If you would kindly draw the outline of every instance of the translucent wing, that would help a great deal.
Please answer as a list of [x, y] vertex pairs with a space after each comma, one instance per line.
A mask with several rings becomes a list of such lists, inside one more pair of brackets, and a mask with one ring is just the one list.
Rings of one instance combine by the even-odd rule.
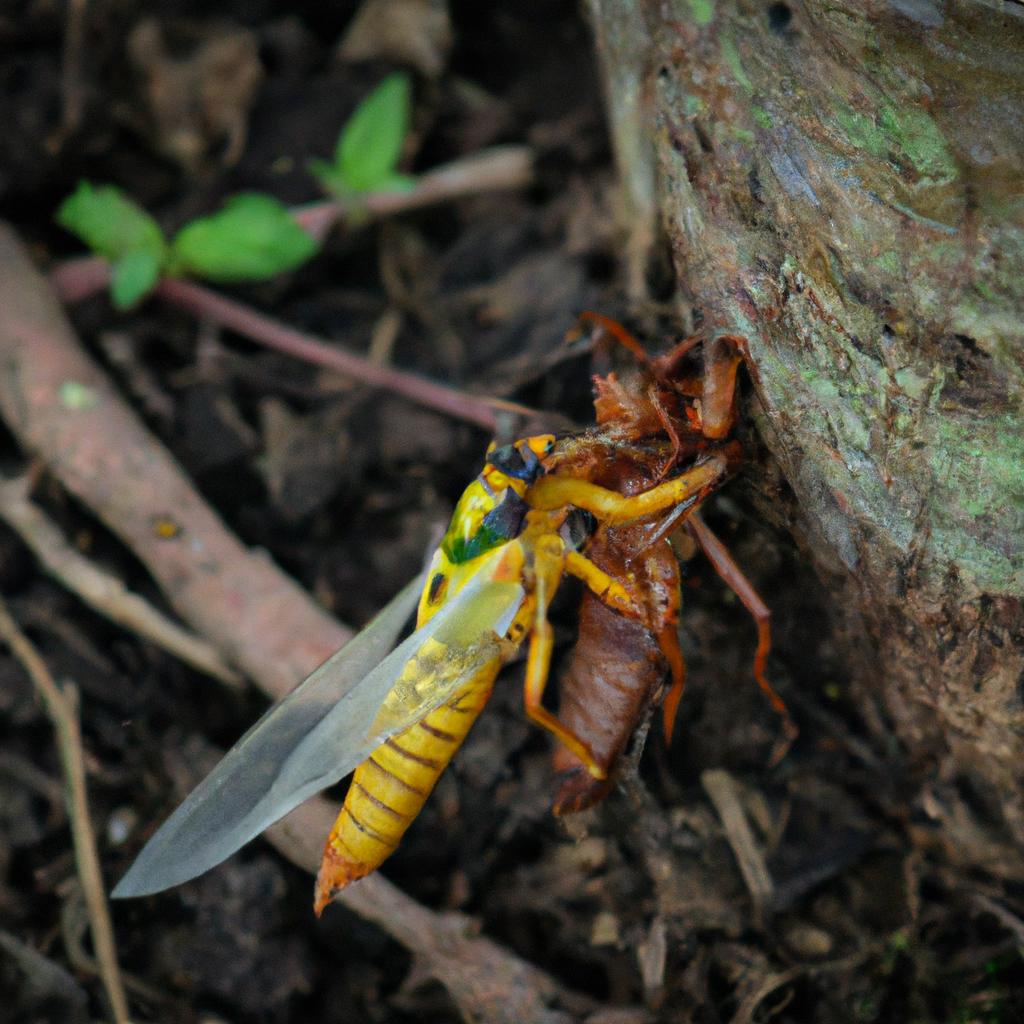
[[111, 895], [119, 898], [147, 895], [187, 881], [212, 868], [313, 794], [340, 781], [391, 735], [419, 720], [450, 696], [488, 662], [500, 657], [499, 639], [507, 631], [524, 595], [521, 584], [491, 579], [495, 556], [426, 624], [383, 658], [415, 605], [422, 580], [408, 585], [361, 633], [311, 674], [294, 692], [270, 709], [243, 737], [152, 837]]

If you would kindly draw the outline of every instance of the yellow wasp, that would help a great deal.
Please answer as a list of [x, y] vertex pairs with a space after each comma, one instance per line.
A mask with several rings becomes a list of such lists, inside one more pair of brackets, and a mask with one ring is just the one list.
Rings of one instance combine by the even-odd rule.
[[[542, 435], [490, 450], [483, 471], [460, 498], [447, 531], [424, 576], [400, 592], [365, 629], [262, 717], [152, 837], [112, 894], [116, 897], [142, 896], [180, 884], [217, 865], [304, 800], [355, 770], [345, 803], [327, 841], [316, 887], [315, 906], [318, 914], [338, 889], [376, 869], [394, 850], [490, 696], [497, 674], [529, 636], [524, 695], [527, 716], [556, 736], [598, 779], [605, 776], [584, 742], [541, 705], [553, 647], [547, 609], [565, 573], [577, 577], [607, 605], [628, 616], [643, 617], [628, 589], [574, 549], [571, 517], [574, 510], [586, 511], [609, 526], [696, 504], [727, 474], [726, 459], [713, 455], [643, 493], [627, 497], [581, 479], [545, 472], [545, 459], [555, 450], [555, 437]], [[417, 630], [393, 649], [419, 592]]]

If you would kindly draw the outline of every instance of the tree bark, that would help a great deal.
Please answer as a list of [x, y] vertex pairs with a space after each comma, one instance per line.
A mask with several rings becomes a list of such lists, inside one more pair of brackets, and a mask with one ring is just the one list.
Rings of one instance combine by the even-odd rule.
[[[964, 774], [977, 785], [1004, 852], [1024, 849], [1024, 608], [1024, 175], [1024, 7], [1019, 3], [858, 0], [839, 6], [820, 0], [755, 4], [738, 0], [590, 0], [619, 162], [638, 222], [651, 215], [641, 197], [654, 195], [673, 253], [684, 309], [695, 311], [705, 331], [741, 334], [749, 339], [758, 430], [796, 496], [798, 537], [834, 593], [836, 615], [862, 699], [881, 699], [904, 746], [922, 764], [939, 759], [927, 813], [951, 829], [960, 857], [984, 861], [986, 844], [959, 843], [941, 788]], [[1002, 872], [1024, 873], [1012, 852], [1000, 862]]]

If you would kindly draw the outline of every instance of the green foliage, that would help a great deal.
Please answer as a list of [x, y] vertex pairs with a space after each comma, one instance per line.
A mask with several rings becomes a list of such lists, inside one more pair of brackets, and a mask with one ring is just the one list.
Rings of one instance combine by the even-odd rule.
[[111, 298], [115, 307], [122, 310], [130, 308], [143, 298], [155, 285], [160, 275], [163, 253], [140, 249], [132, 251], [112, 264], [111, 273]]
[[118, 309], [125, 309], [137, 303], [154, 285], [166, 255], [166, 243], [159, 227], [152, 217], [114, 186], [96, 187], [82, 180], [74, 193], [65, 200], [59, 209], [56, 218], [59, 224], [82, 239], [92, 250], [108, 259], [112, 265], [111, 298]]
[[411, 82], [406, 74], [396, 73], [387, 77], [356, 109], [342, 129], [335, 150], [333, 163], [322, 160], [310, 161], [309, 169], [328, 192], [342, 197], [373, 191], [407, 191], [413, 187], [414, 179], [397, 173], [396, 168], [409, 127], [411, 104]]
[[220, 212], [190, 222], [174, 238], [171, 248], [171, 270], [176, 273], [188, 273], [221, 283], [262, 280], [297, 267], [313, 256], [319, 249], [317, 241], [304, 231], [279, 201], [262, 193], [244, 193], [232, 197]]

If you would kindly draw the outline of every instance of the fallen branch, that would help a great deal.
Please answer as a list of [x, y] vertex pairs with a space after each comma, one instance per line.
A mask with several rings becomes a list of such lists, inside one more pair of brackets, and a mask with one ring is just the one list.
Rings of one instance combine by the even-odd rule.
[[[169, 454], [146, 430], [82, 351], [45, 279], [35, 271], [13, 232], [0, 225], [0, 360], [9, 370], [0, 376], [0, 412], [23, 445], [48, 465], [64, 486], [95, 512], [141, 559], [185, 620], [216, 643], [270, 696], [279, 697], [343, 644], [349, 633], [262, 554], [246, 550], [195, 492]], [[432, 913], [375, 875], [346, 890], [341, 901], [371, 919], [420, 958], [425, 970], [445, 984], [465, 1016], [494, 1024], [516, 1024], [524, 1020], [553, 1024], [567, 1019], [549, 1007], [554, 998], [571, 1006], [588, 1003], [562, 989], [551, 977], [483, 937], [473, 935], [464, 918]], [[297, 808], [266, 835], [286, 857], [311, 870], [336, 809], [320, 797]], [[153, 516], [172, 517], [178, 532], [169, 537], [152, 529]], [[69, 404], [60, 398], [70, 380], [91, 400]]]
[[6, 371], [0, 375], [0, 412], [25, 448], [47, 465], [67, 489], [89, 508], [140, 558], [180, 616], [274, 698], [280, 697], [352, 636], [264, 554], [249, 551], [227, 528], [192, 485], [168, 451], [152, 435], [78, 343], [55, 297], [32, 265], [14, 234], [0, 225], [0, 356]]
[[66, 800], [72, 833], [76, 865], [85, 898], [92, 937], [100, 974], [116, 1024], [129, 1024], [128, 1005], [120, 975], [112, 926], [89, 813], [83, 755], [78, 715], [78, 691], [72, 683], [66, 683], [62, 689], [53, 678], [41, 656], [20, 630], [9, 613], [5, 602], [0, 597], [0, 637], [24, 668], [41, 698], [56, 730], [60, 757], [67, 786]]
[[91, 607], [114, 622], [149, 640], [195, 668], [234, 688], [242, 687], [242, 677], [224, 661], [217, 649], [202, 638], [178, 625], [139, 596], [128, 591], [122, 580], [98, 567], [69, 544], [60, 530], [28, 497], [29, 483], [26, 477], [0, 481], [0, 516], [35, 554], [45, 571]]

